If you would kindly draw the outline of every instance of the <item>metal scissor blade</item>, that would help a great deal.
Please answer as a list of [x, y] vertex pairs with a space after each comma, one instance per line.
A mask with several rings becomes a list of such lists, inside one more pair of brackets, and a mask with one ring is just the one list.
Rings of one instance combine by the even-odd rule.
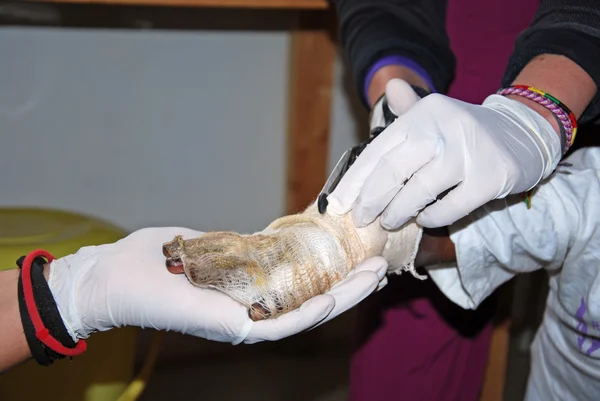
[[328, 178], [319, 195], [317, 203], [319, 211], [321, 214], [325, 213], [328, 204], [327, 197], [336, 187], [346, 171], [347, 171], [351, 157], [353, 153], [353, 148], [349, 148], [351, 149], [346, 150], [342, 156], [338, 161]]
[[373, 136], [367, 140], [347, 150], [339, 160], [329, 177], [319, 195], [317, 204], [320, 214], [324, 214], [328, 205], [327, 196], [333, 192], [345, 174], [365, 148], [374, 138]]

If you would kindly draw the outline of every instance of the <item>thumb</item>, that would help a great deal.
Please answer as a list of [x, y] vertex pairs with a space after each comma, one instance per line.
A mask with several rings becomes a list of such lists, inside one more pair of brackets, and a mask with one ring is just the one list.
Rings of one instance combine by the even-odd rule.
[[394, 78], [387, 82], [385, 93], [388, 104], [391, 110], [395, 115], [399, 116], [405, 113], [421, 99], [407, 82], [398, 78]]

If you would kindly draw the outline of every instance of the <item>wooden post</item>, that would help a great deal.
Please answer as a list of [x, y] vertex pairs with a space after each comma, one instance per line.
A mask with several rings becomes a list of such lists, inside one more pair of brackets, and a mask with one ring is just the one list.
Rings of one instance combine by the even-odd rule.
[[335, 30], [334, 14], [330, 10], [317, 12], [299, 12], [291, 39], [289, 108], [288, 147], [287, 213], [299, 212], [315, 200], [326, 179], [327, 169], [333, 78], [336, 49], [334, 34]]
[[497, 289], [498, 295], [498, 302], [490, 344], [487, 364], [484, 376], [484, 380], [481, 393], [478, 401], [503, 401], [504, 399], [510, 342], [511, 338], [511, 327], [512, 323], [511, 314], [511, 308], [514, 291], [514, 282], [509, 282]]
[[61, 3], [92, 4], [132, 5], [143, 6], [196, 7], [211, 8], [222, 8], [226, 7], [230, 8], [255, 9], [325, 9], [329, 7], [327, 0], [28, 0], [28, 2]]
[[508, 354], [510, 343], [510, 321], [507, 320], [496, 326], [494, 326], [491, 340], [488, 361], [485, 373], [483, 386], [480, 398], [480, 401], [504, 401], [504, 392], [506, 381], [506, 372], [508, 360]]

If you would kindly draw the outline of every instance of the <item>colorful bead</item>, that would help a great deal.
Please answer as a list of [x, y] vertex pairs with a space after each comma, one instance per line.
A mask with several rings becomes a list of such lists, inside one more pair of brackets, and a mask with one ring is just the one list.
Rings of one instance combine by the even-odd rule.
[[525, 204], [526, 202], [527, 208], [527, 209], [531, 209], [532, 203], [533, 189], [532, 191], [528, 191], [524, 193], [523, 194]]

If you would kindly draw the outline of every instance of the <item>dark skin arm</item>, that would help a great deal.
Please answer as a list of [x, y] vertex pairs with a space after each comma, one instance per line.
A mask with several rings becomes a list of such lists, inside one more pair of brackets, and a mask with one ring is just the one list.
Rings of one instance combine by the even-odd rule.
[[452, 262], [456, 262], [456, 255], [454, 243], [450, 239], [448, 235], [435, 236], [424, 233], [421, 240], [415, 261], [415, 265], [420, 267], [423, 266], [428, 266]]

